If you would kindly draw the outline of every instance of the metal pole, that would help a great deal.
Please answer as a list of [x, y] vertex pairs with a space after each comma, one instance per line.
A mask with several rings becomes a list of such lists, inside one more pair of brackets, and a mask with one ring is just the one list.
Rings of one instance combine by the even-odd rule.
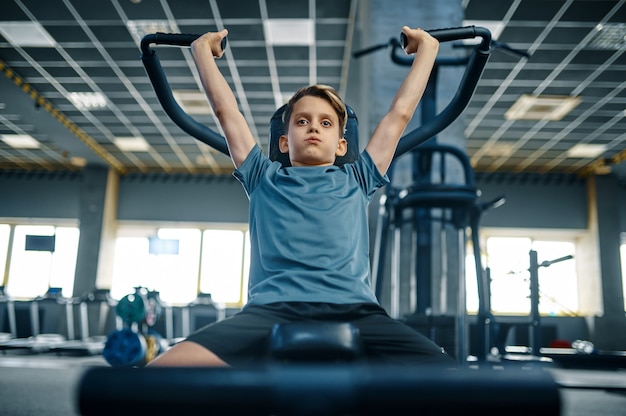
[[537, 252], [532, 249], [529, 254], [530, 260], [530, 265], [529, 269], [530, 275], [530, 282], [531, 322], [531, 346], [533, 354], [538, 355], [541, 345], [541, 324], [539, 312], [539, 304], [540, 300], [539, 295], [539, 285]]

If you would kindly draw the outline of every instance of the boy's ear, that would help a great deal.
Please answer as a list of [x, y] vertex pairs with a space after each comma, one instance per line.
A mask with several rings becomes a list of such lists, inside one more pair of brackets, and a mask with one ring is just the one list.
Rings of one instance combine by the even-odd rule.
[[279, 138], [279, 149], [281, 153], [288, 153], [288, 143], [287, 136], [285, 135], [281, 135]]
[[345, 156], [345, 155], [347, 152], [347, 140], [343, 137], [342, 136], [339, 140], [337, 149], [336, 154], [336, 156]]

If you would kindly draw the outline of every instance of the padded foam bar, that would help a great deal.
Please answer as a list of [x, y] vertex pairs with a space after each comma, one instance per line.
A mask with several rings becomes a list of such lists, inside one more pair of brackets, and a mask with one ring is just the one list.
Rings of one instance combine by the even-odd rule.
[[141, 58], [147, 73], [157, 96], [164, 110], [168, 115], [179, 127], [192, 136], [226, 155], [230, 155], [225, 138], [213, 130], [198, 122], [185, 112], [179, 105], [173, 95], [172, 90], [166, 77], [157, 55], [150, 49], [142, 54]]
[[202, 35], [196, 34], [165, 33], [157, 32], [159, 33], [145, 35], [141, 43], [141, 48], [144, 53], [147, 51], [150, 44], [162, 45], [185, 46], [190, 46], [192, 42]]
[[302, 365], [284, 366], [276, 365], [264, 368], [243, 369], [223, 368], [143, 368], [139, 369], [98, 367], [87, 370], [80, 381], [77, 394], [79, 411], [83, 415], [152, 415], [195, 414], [314, 415], [353, 414], [357, 415], [406, 414], [435, 415], [450, 414], [513, 415], [560, 415], [560, 399], [557, 386], [548, 372], [510, 369], [499, 370], [445, 370], [435, 367], [344, 366]]
[[491, 40], [491, 32], [481, 27], [471, 26], [463, 26], [465, 27], [460, 27], [440, 29], [428, 30], [426, 31], [440, 42], [444, 42], [465, 39], [472, 39], [476, 37], [481, 37], [485, 38], [484, 42], [487, 46]]
[[363, 348], [358, 329], [348, 322], [289, 322], [274, 325], [270, 338], [270, 351], [273, 359], [303, 363], [340, 361], [344, 362], [356, 360], [363, 355]]

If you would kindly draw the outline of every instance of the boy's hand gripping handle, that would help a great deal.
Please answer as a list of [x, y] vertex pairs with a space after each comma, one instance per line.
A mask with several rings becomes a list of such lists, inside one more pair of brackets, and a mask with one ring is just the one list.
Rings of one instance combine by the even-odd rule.
[[[444, 42], [465, 39], [472, 39], [478, 36], [483, 37], [483, 45], [490, 46], [491, 40], [491, 33], [487, 30], [482, 29], [484, 28], [473, 26], [466, 26], [464, 27], [449, 28], [441, 29], [427, 30], [425, 31], [440, 42]], [[400, 41], [402, 49], [406, 49], [408, 42], [407, 36], [402, 32], [400, 35]]]
[[[155, 52], [150, 49], [150, 44], [160, 45], [189, 46], [202, 35], [196, 34], [184, 34], [160, 33], [145, 35], [141, 42], [141, 49], [143, 54], [152, 54]], [[221, 42], [220, 48], [223, 52], [227, 45], [227, 37], [224, 37]]]

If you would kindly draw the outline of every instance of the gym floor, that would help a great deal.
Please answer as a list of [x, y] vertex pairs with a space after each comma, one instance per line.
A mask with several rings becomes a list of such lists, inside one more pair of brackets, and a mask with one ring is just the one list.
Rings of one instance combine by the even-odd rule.
[[[106, 366], [107, 364], [101, 356], [81, 357], [73, 357], [50, 354], [20, 354], [10, 352], [0, 354], [0, 414], [7, 416], [39, 415], [56, 416], [70, 416], [79, 414], [76, 408], [76, 386], [84, 370], [91, 366]], [[561, 416], [580, 416], [599, 415], [622, 416], [626, 415], [626, 370], [603, 371], [591, 370], [549, 369], [560, 384], [572, 387], [561, 388], [562, 408]]]

